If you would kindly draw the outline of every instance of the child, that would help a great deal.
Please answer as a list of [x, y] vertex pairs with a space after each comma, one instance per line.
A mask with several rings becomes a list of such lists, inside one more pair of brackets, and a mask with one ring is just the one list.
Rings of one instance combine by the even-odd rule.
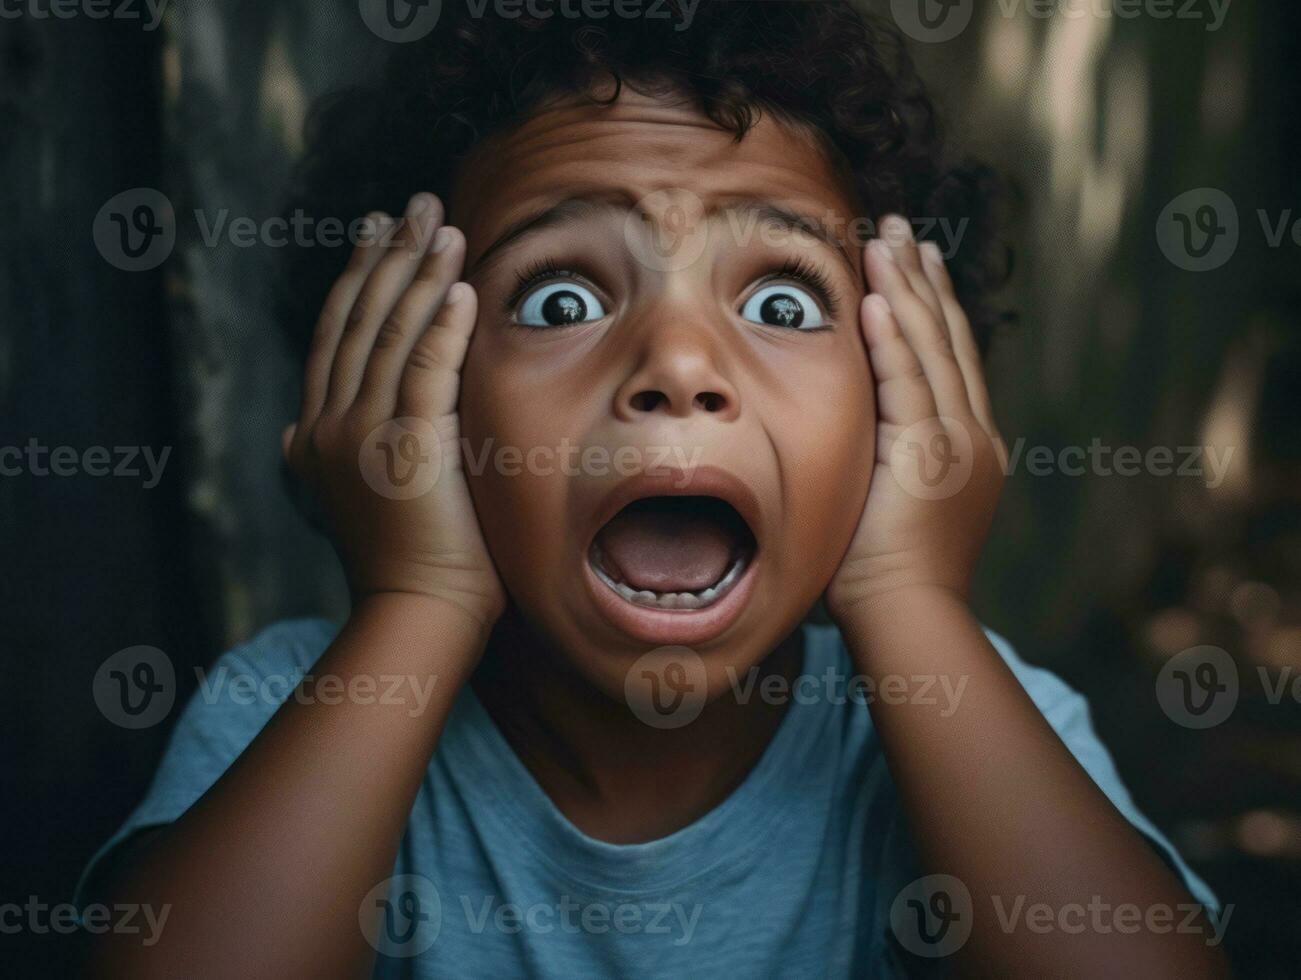
[[[1207, 935], [1171, 926], [1215, 900], [1129, 799], [1076, 694], [983, 630], [967, 602], [971, 574], [999, 495], [1001, 450], [978, 355], [988, 327], [985, 224], [976, 220], [955, 256], [914, 240], [910, 219], [979, 217], [980, 171], [943, 169], [924, 97], [891, 36], [845, 3], [703, 3], [682, 19], [501, 15], [448, 3], [428, 40], [398, 48], [383, 85], [334, 102], [314, 122], [303, 191], [320, 213], [359, 215], [375, 203], [408, 199], [401, 221], [358, 245], [322, 303], [314, 270], [293, 280], [314, 318], [299, 418], [285, 433], [284, 453], [336, 542], [354, 600], [346, 623], [283, 622], [223, 657], [217, 668], [277, 697], [237, 697], [233, 681], [185, 710], [149, 794], [87, 870], [87, 890], [171, 910], [155, 945], [110, 935], [95, 953], [101, 974], [120, 977], [893, 976], [936, 962], [973, 975], [1219, 977], [1225, 967]], [[835, 627], [803, 624], [820, 596]], [[297, 690], [270, 680], [307, 673]]]

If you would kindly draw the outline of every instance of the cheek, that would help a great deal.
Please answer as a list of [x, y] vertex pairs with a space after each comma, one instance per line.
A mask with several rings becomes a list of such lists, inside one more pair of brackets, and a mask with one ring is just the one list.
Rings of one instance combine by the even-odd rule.
[[808, 554], [837, 563], [860, 518], [872, 472], [875, 449], [875, 414], [874, 393], [865, 353], [858, 351], [856, 357], [847, 354], [834, 361], [825, 361], [800, 377], [800, 411], [782, 414], [775, 437], [783, 457], [782, 470], [787, 475], [790, 527], [808, 543]]
[[568, 557], [565, 515], [568, 476], [564, 462], [565, 447], [575, 441], [569, 409], [554, 397], [554, 386], [537, 377], [485, 332], [474, 337], [463, 372], [460, 402], [460, 419], [466, 479], [489, 551], [502, 576], [507, 589], [516, 599], [526, 600], [534, 592], [545, 593], [551, 570]]

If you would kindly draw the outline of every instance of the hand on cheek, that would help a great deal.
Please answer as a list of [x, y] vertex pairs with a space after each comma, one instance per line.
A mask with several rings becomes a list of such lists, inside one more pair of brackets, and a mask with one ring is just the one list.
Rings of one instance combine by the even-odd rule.
[[477, 295], [469, 284], [458, 280], [464, 266], [465, 238], [460, 230], [443, 224], [443, 203], [429, 194], [416, 194], [400, 223], [380, 213], [370, 217], [386, 233], [360, 242], [322, 309], [307, 364], [299, 419], [283, 432], [283, 451], [288, 464], [323, 511], [356, 601], [382, 592], [427, 596], [458, 606], [487, 631], [505, 606], [504, 592], [482, 538], [462, 470], [457, 409], [461, 371], [478, 313]]
[[864, 248], [865, 271], [872, 291], [861, 305], [861, 326], [875, 380], [877, 410], [876, 454], [866, 506], [849, 548], [827, 591], [828, 609], [837, 620], [862, 603], [876, 601], [902, 589], [935, 589], [966, 596], [975, 562], [993, 516], [1003, 477], [1005, 450], [995, 427], [977, 346], [938, 249], [931, 242], [918, 246], [905, 219], [893, 215], [882, 223], [882, 236]]

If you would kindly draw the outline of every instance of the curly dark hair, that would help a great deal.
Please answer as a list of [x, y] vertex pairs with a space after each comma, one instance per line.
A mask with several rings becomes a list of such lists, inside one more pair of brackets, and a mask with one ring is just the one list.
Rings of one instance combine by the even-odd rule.
[[[1010, 273], [1010, 251], [996, 244], [996, 205], [1001, 185], [992, 170], [976, 162], [946, 163], [936, 115], [897, 29], [845, 0], [700, 0], [688, 27], [679, 0], [666, 0], [667, 18], [579, 18], [555, 9], [552, 16], [503, 17], [457, 0], [446, 0], [436, 29], [419, 42], [395, 45], [378, 83], [356, 86], [320, 101], [308, 119], [305, 153], [296, 172], [289, 211], [352, 221], [377, 208], [399, 214], [409, 195], [427, 189], [448, 201], [459, 164], [480, 140], [520, 122], [547, 100], [570, 93], [591, 98], [601, 82], [629, 85], [650, 93], [671, 91], [693, 99], [703, 114], [741, 139], [765, 111], [818, 133], [831, 157], [854, 186], [849, 188], [872, 221], [889, 212], [966, 223], [948, 267], [983, 352], [997, 323], [1009, 317], [992, 306], [991, 295]], [[290, 249], [282, 320], [295, 350], [305, 352], [323, 299], [346, 259], [347, 246], [329, 250], [319, 247]], [[534, 0], [533, 13], [545, 13], [548, 0]]]

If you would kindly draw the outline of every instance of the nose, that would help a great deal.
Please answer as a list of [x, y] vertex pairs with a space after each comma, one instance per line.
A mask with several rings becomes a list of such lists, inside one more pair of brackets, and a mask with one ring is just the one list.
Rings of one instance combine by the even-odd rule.
[[719, 421], [732, 421], [739, 415], [740, 406], [738, 392], [721, 370], [707, 338], [695, 327], [680, 326], [653, 328], [641, 359], [632, 373], [616, 392], [614, 414], [623, 421], [636, 421], [654, 412], [683, 419], [697, 414], [707, 415]]

